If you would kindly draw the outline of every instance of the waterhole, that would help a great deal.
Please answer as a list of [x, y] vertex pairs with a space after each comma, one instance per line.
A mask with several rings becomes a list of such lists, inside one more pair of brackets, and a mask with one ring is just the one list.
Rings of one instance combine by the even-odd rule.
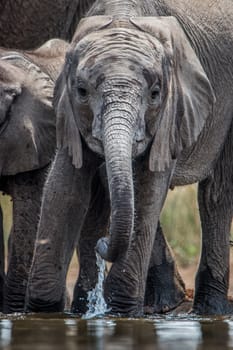
[[171, 350], [175, 349], [180, 350], [210, 350], [233, 349], [233, 318], [209, 319], [179, 317], [159, 317], [136, 319], [99, 318], [86, 320], [75, 317], [69, 314], [39, 314], [37, 315], [17, 315], [0, 319], [0, 349], [7, 350], [67, 350], [99, 350], [103, 349], [110, 350]]

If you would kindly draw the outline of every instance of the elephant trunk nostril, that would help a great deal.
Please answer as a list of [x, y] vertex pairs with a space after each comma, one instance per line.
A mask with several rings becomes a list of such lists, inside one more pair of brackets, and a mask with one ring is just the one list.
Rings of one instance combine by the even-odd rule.
[[95, 248], [96, 252], [103, 258], [101, 259], [108, 260], [108, 256], [109, 242], [109, 238], [105, 237], [99, 239]]

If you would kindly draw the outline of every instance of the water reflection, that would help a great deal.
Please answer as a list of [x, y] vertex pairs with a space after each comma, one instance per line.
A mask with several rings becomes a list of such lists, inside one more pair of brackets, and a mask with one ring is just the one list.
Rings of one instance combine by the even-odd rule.
[[8, 346], [11, 342], [11, 334], [12, 322], [8, 320], [2, 320], [0, 326], [0, 348], [3, 348]]
[[205, 319], [207, 320], [197, 320], [173, 318], [161, 318], [133, 320], [129, 319], [100, 319], [84, 320], [75, 318], [70, 316], [59, 315], [36, 315], [38, 316], [14, 317], [0, 320], [0, 349], [5, 350], [61, 350], [103, 350], [120, 350], [124, 349], [131, 350], [155, 350], [210, 350], [233, 349], [233, 320], [229, 319], [221, 320]]
[[225, 322], [216, 322], [214, 323], [208, 322], [201, 324], [201, 329], [202, 339], [201, 343], [199, 347], [197, 347], [197, 350], [212, 349], [210, 350], [229, 349], [233, 349], [232, 345], [233, 341], [232, 335], [230, 331], [229, 323]]
[[174, 322], [170, 321], [171, 322], [156, 322], [155, 326], [156, 330], [157, 338], [159, 346], [159, 349], [163, 350], [172, 348], [182, 350], [196, 350], [201, 342], [202, 336], [200, 323], [195, 321], [178, 321]]

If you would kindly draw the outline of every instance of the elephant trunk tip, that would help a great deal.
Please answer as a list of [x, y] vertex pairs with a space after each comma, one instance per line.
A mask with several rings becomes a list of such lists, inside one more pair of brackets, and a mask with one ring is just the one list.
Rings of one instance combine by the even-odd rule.
[[111, 249], [110, 238], [106, 237], [103, 237], [98, 240], [98, 241], [95, 248], [96, 252], [101, 256], [101, 258], [109, 262], [114, 263], [119, 257], [124, 255], [127, 251], [128, 250], [128, 246], [126, 246], [122, 249]]

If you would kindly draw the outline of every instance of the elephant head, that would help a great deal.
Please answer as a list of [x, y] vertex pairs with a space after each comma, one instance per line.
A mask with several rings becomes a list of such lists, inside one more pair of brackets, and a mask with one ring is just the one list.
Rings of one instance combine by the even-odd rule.
[[107, 245], [104, 239], [97, 244], [97, 249], [104, 259], [115, 261], [126, 254], [134, 227], [134, 193], [132, 161], [142, 155], [148, 158], [148, 166], [151, 172], [163, 172], [173, 168], [175, 161], [183, 150], [193, 145], [201, 132], [206, 120], [210, 116], [214, 102], [214, 95], [210, 82], [178, 21], [172, 17], [154, 17], [117, 19], [105, 16], [89, 17], [81, 22], [66, 59], [66, 63], [55, 88], [55, 105], [57, 113], [57, 134], [59, 147], [67, 147], [76, 167], [82, 168], [82, 145], [84, 141], [90, 149], [105, 158], [108, 178], [111, 206], [110, 239]]
[[55, 149], [55, 115], [52, 106], [52, 100], [54, 83], [48, 75], [43, 72], [39, 67], [29, 60], [22, 54], [15, 52], [1, 53], [0, 62], [0, 148], [1, 152], [0, 157], [0, 175], [15, 175], [15, 174], [41, 168], [51, 162], [52, 157]]

